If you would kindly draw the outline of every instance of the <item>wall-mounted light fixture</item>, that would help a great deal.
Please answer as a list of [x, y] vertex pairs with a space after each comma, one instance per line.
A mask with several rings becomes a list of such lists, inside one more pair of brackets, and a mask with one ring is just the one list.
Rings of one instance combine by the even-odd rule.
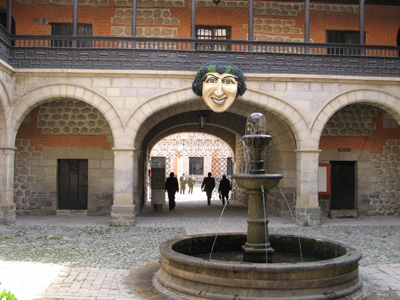
[[206, 121], [207, 116], [206, 115], [204, 112], [202, 112], [197, 116], [201, 129], [203, 129]]
[[220, 3], [220, 0], [213, 0], [214, 4], [217, 5]]

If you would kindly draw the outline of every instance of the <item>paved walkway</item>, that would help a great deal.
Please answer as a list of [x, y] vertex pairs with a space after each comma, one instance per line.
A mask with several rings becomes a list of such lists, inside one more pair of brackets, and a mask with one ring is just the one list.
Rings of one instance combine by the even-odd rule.
[[[71, 267], [56, 262], [48, 263], [28, 257], [19, 260], [3, 258], [1, 253], [14, 241], [6, 235], [11, 231], [15, 240], [25, 229], [31, 236], [36, 232], [41, 231], [48, 235], [47, 230], [54, 230], [54, 234], [45, 238], [55, 238], [53, 252], [62, 251], [58, 247], [57, 241], [60, 231], [68, 240], [68, 234], [77, 235], [83, 231], [103, 234], [105, 239], [118, 238], [122, 244], [126, 241], [119, 234], [129, 229], [119, 228], [109, 236], [105, 235], [111, 230], [109, 226], [109, 217], [92, 217], [76, 215], [68, 216], [19, 216], [15, 225], [9, 226], [0, 226], [0, 290], [11, 290], [19, 300], [37, 300], [42, 299], [65, 300], [98, 300], [167, 299], [154, 291], [150, 284], [151, 277], [158, 268], [157, 258], [141, 262], [131, 269], [117, 267], [110, 268], [111, 262], [104, 266], [94, 267]], [[214, 232], [246, 232], [247, 207], [233, 201], [227, 205], [221, 220], [222, 204], [217, 200], [207, 207], [205, 195], [196, 196], [178, 195], [176, 210], [170, 211], [152, 212], [148, 203], [138, 219], [136, 226], [128, 232], [143, 234], [140, 239], [147, 239], [149, 233], [160, 234], [160, 230], [166, 230], [180, 228], [177, 233], [184, 231], [186, 235]], [[372, 252], [366, 255], [366, 265], [360, 267], [360, 272], [364, 280], [366, 288], [371, 292], [367, 300], [389, 300], [400, 299], [400, 261], [399, 256], [400, 248], [391, 244], [391, 249], [386, 252], [387, 260]], [[371, 232], [366, 230], [372, 228], [372, 232], [391, 231], [386, 238], [399, 240], [396, 232], [400, 231], [400, 216], [394, 217], [365, 217], [354, 219], [333, 219], [323, 218], [321, 227], [309, 230], [317, 234], [335, 239], [335, 228], [343, 234], [351, 234], [353, 229], [357, 237], [362, 232], [367, 232], [362, 242], [370, 238]], [[302, 228], [295, 226], [290, 218], [270, 217], [270, 230], [302, 230]], [[112, 253], [107, 254], [110, 258], [119, 257], [115, 249]], [[354, 240], [353, 246], [357, 247], [357, 239], [350, 236], [350, 242]], [[37, 247], [36, 241], [31, 241], [32, 247]], [[15, 245], [14, 248], [23, 248], [28, 246]], [[347, 228], [348, 233], [343, 233], [343, 228]], [[79, 248], [81, 237], [76, 243]], [[371, 247], [377, 247], [372, 241]], [[34, 251], [45, 251], [38, 248]], [[359, 246], [364, 248], [370, 244]], [[146, 230], [144, 235], [140, 230]], [[43, 234], [37, 236], [43, 239]]]

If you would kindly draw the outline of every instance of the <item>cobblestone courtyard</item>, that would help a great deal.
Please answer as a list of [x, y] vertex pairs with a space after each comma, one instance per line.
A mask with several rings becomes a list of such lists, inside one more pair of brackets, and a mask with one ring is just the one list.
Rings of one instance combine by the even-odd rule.
[[[108, 217], [90, 217], [74, 215], [68, 216], [18, 217], [16, 225], [0, 227], [0, 290], [11, 290], [19, 300], [57, 299], [70, 300], [74, 299], [91, 300], [166, 299], [152, 290], [149, 277], [157, 268], [160, 256], [158, 247], [161, 242], [176, 236], [213, 232], [242, 232], [246, 230], [247, 208], [232, 201], [226, 208], [221, 220], [222, 204], [217, 200], [213, 200], [212, 205], [207, 206], [205, 198], [200, 200], [188, 195], [178, 195], [176, 210], [153, 213], [148, 204], [137, 221], [137, 225], [133, 227], [110, 227]], [[361, 250], [363, 257], [360, 263], [360, 270], [366, 286], [371, 293], [370, 299], [400, 299], [400, 217], [365, 217], [354, 219], [324, 219], [321, 227], [297, 227], [289, 219], [270, 216], [270, 233], [289, 233], [330, 239], [348, 244]], [[137, 273], [145, 276], [138, 279]]]

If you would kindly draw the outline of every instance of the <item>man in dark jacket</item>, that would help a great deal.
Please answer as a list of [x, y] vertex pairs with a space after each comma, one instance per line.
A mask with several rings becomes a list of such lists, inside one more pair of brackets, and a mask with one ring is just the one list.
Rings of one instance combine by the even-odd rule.
[[229, 204], [228, 197], [229, 199], [229, 191], [231, 190], [231, 186], [230, 182], [226, 177], [224, 174], [223, 177], [220, 182], [219, 185], [218, 191], [220, 194], [223, 205], [225, 205], [225, 198], [228, 202], [227, 203]]
[[210, 205], [212, 192], [215, 186], [215, 180], [212, 176], [211, 178], [211, 172], [209, 172], [207, 177], [204, 178], [201, 187], [202, 191], [205, 191], [207, 196], [207, 201], [208, 205]]
[[171, 172], [169, 177], [166, 180], [165, 186], [165, 190], [168, 192], [169, 206], [169, 210], [171, 210], [175, 208], [175, 193], [178, 192], [179, 192], [179, 187], [177, 178], [174, 177], [174, 173], [172, 172]]

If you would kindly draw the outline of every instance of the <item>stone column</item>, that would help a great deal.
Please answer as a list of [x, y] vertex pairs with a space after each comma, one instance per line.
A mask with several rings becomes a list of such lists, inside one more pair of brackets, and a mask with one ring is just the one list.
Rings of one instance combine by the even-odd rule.
[[297, 172], [296, 183], [297, 190], [296, 192], [297, 198], [295, 210], [296, 218], [296, 223], [301, 226], [319, 226], [321, 222], [320, 218], [321, 214], [321, 210], [319, 206], [318, 197], [318, 167], [320, 150], [296, 150], [297, 160]]
[[16, 219], [16, 210], [14, 202], [13, 184], [14, 182], [14, 160], [15, 152], [16, 148], [10, 147], [0, 147], [0, 181], [1, 179], [0, 188], [0, 224], [9, 225], [15, 223]]
[[133, 196], [133, 187], [134, 165], [134, 148], [113, 148], [114, 154], [114, 198], [111, 210], [111, 225], [118, 226], [131, 226], [135, 225], [135, 208]]

